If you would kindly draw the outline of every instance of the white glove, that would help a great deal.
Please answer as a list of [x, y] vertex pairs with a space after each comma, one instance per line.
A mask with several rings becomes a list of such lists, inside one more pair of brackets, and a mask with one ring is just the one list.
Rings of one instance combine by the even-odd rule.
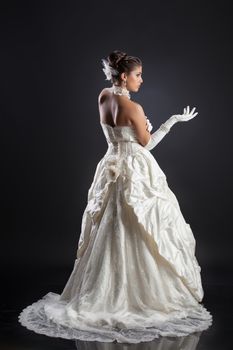
[[163, 138], [170, 130], [172, 126], [176, 123], [180, 121], [187, 121], [191, 119], [196, 116], [199, 113], [197, 112], [193, 114], [193, 113], [196, 108], [195, 106], [190, 113], [190, 107], [188, 105], [187, 107], [187, 111], [185, 107], [182, 115], [178, 114], [179, 115], [172, 115], [165, 123], [161, 124], [160, 128], [155, 131], [151, 136], [149, 141], [144, 147], [149, 150], [153, 149]]

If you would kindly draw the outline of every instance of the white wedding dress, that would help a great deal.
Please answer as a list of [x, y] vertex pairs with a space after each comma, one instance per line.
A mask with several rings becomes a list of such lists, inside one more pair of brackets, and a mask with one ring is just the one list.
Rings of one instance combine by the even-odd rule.
[[19, 316], [19, 322], [29, 329], [47, 336], [105, 342], [133, 343], [146, 342], [162, 336], [172, 336], [179, 337], [207, 329], [212, 323], [212, 316], [201, 302], [204, 294], [200, 274], [201, 269], [195, 256], [195, 240], [190, 226], [184, 219], [176, 197], [168, 186], [166, 177], [151, 152], [138, 143], [133, 126], [112, 126], [100, 123], [108, 144], [108, 150], [97, 165], [93, 180], [89, 190], [87, 204], [82, 218], [81, 233], [78, 245], [77, 255], [72, 272], [61, 294], [49, 292], [43, 298], [23, 309]]

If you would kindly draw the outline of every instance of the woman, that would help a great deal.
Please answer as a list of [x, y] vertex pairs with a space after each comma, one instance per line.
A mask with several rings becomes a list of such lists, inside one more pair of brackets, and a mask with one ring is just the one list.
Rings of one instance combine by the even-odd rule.
[[166, 177], [150, 151], [158, 144], [176, 122], [190, 120], [198, 114], [185, 107], [183, 115], [173, 115], [156, 131], [151, 134], [152, 126], [141, 106], [130, 99], [130, 91], [137, 92], [142, 82], [142, 63], [140, 59], [117, 50], [101, 61], [107, 80], [111, 80], [112, 87], [103, 89], [98, 97], [100, 117], [100, 123], [108, 145], [107, 151], [97, 165], [93, 180], [88, 193], [88, 200], [82, 219], [81, 233], [74, 268], [60, 296], [51, 292], [22, 311], [19, 317], [21, 324], [39, 333], [57, 337], [108, 342], [135, 343], [152, 340], [160, 336], [183, 336], [206, 329], [212, 324], [212, 317], [201, 302], [204, 294], [200, 274], [201, 269], [195, 257], [195, 240], [189, 224], [185, 221], [175, 195], [168, 186]]

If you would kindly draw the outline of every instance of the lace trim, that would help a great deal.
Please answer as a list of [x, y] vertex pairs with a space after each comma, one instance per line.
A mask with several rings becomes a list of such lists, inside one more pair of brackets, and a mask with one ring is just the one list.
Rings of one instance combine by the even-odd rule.
[[[155, 326], [147, 327], [142, 327], [135, 329], [111, 327], [106, 326], [98, 327], [92, 327], [82, 323], [80, 328], [61, 324], [54, 321], [46, 315], [44, 307], [57, 301], [60, 308], [62, 303], [58, 301], [59, 295], [55, 293], [49, 293], [41, 299], [25, 308], [18, 317], [19, 322], [28, 329], [33, 331], [39, 334], [43, 334], [52, 337], [58, 337], [68, 339], [77, 339], [85, 341], [89, 341], [112, 342], [116, 340], [119, 343], [137, 343], [150, 341], [161, 336], [166, 336], [179, 337], [186, 336], [191, 333], [202, 331], [208, 328], [212, 323], [212, 315], [207, 311], [203, 305], [199, 305], [200, 308], [195, 310], [193, 309], [185, 310], [180, 312], [181, 316], [173, 317], [169, 320], [161, 323]], [[187, 317], [183, 317], [185, 313]], [[63, 301], [63, 306], [65, 306]]]
[[128, 97], [129, 99], [131, 98], [130, 95], [129, 90], [125, 87], [118, 86], [116, 85], [112, 85], [112, 87], [110, 88], [113, 92], [114, 94], [118, 95], [122, 95]]

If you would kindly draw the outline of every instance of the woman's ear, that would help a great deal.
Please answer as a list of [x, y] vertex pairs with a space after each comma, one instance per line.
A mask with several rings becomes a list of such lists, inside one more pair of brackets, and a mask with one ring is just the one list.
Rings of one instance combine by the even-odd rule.
[[127, 77], [124, 71], [122, 74], [121, 72], [120, 78], [121, 76], [121, 80], [127, 79], [125, 78]]

